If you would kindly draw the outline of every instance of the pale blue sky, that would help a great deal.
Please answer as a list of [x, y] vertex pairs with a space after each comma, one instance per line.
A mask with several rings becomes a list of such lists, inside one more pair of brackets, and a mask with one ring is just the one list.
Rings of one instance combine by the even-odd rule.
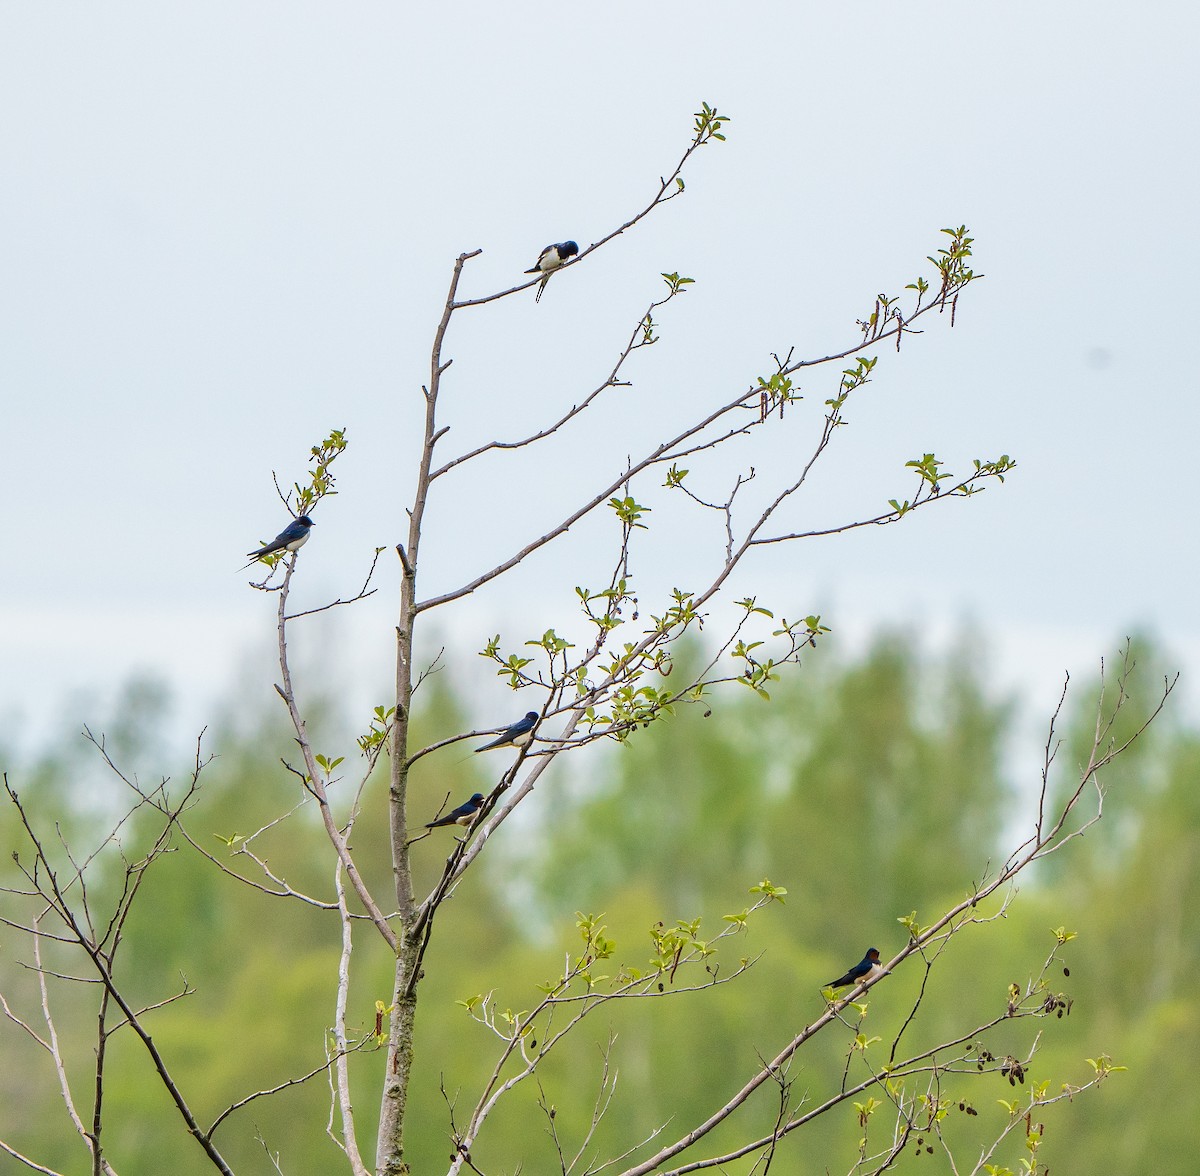
[[[355, 586], [374, 548], [401, 539], [429, 345], [455, 255], [480, 246], [463, 288], [476, 295], [511, 283], [549, 240], [595, 241], [644, 203], [682, 150], [701, 99], [732, 115], [728, 143], [704, 149], [688, 174], [688, 194], [548, 288], [462, 317], [450, 338], [446, 452], [534, 427], [594, 385], [669, 269], [697, 282], [663, 317], [663, 343], [639, 359], [635, 389], [529, 468], [508, 457], [452, 481], [432, 506], [423, 573], [429, 590], [452, 586], [544, 529], [611, 460], [666, 427], [669, 396], [712, 402], [768, 370], [770, 351], [822, 354], [851, 342], [875, 292], [902, 288], [948, 224], [970, 225], [986, 281], [967, 292], [953, 333], [938, 325], [882, 363], [797, 517], [820, 523], [872, 513], [905, 487], [903, 461], [933, 448], [952, 470], [1005, 451], [1020, 463], [1008, 486], [895, 526], [795, 549], [742, 577], [784, 612], [820, 611], [844, 640], [906, 619], [935, 643], [970, 617], [995, 641], [998, 678], [1040, 701], [1055, 695], [1063, 668], [1085, 673], [1131, 624], [1151, 626], [1189, 671], [1200, 668], [1191, 448], [1198, 429], [1191, 298], [1198, 265], [1195, 48], [1200, 21], [1193, 4], [777, 4], [435, 5], [206, 4], [7, 5], [0, 9], [0, 376], [8, 490], [0, 597], [0, 717], [38, 731], [80, 687], [106, 695], [131, 671], [159, 671], [182, 695], [181, 723], [202, 725], [229, 684], [270, 691], [270, 606], [238, 572], [243, 552], [286, 522], [269, 478], [301, 476], [308, 447], [333, 426], [349, 430], [338, 496], [321, 507], [297, 592], [312, 605]], [[464, 658], [490, 633], [564, 624], [574, 571], [549, 559], [474, 600], [443, 633]], [[342, 642], [337, 669], [364, 698], [386, 687], [397, 570], [385, 562], [382, 593], [307, 650]], [[648, 588], [671, 582], [681, 559], [664, 536], [637, 557]], [[495, 687], [467, 709], [486, 724], [511, 707]]]

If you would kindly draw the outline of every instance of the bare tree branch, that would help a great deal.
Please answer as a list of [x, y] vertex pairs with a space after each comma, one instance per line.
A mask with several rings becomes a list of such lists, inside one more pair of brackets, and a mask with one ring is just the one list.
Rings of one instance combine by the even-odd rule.
[[288, 615], [285, 620], [293, 620], [331, 610], [336, 607], [355, 603], [370, 596], [374, 595], [377, 590], [368, 588], [377, 566], [379, 556], [385, 548], [376, 548], [373, 556], [371, 565], [362, 586], [354, 596], [345, 599], [339, 598], [325, 605], [315, 608]]
[[[653, 312], [677, 296], [680, 288], [674, 288], [665, 298], [651, 303], [636, 325], [605, 380], [550, 424], [522, 439], [511, 441], [489, 441], [444, 463], [430, 474], [430, 483], [462, 464], [494, 450], [513, 450], [525, 448], [557, 433], [587, 409], [609, 388], [629, 385], [618, 378], [625, 363], [634, 352], [651, 343], [647, 338], [647, 323], [652, 321]], [[528, 284], [517, 289], [527, 288]]]
[[37, 1163], [10, 1146], [4, 1140], [0, 1139], [0, 1150], [7, 1154], [28, 1168], [36, 1172], [45, 1174], [45, 1176], [63, 1176], [63, 1174]]
[[[711, 139], [711, 131], [698, 125], [695, 136], [670, 174], [664, 178], [660, 178], [660, 187], [650, 202], [641, 210], [617, 228], [584, 249], [572, 260], [559, 267], [559, 271], [576, 265], [593, 252], [633, 227], [660, 206], [682, 193], [684, 189], [680, 177], [684, 167], [696, 150]], [[459, 309], [486, 304], [534, 286], [542, 281], [542, 274], [531, 280], [494, 294], [453, 303], [452, 309]], [[478, 254], [482, 250], [476, 250], [471, 256]]]
[[319, 1075], [327, 1072], [338, 1055], [335, 1054], [333, 1058], [328, 1058], [318, 1066], [298, 1077], [288, 1079], [272, 1087], [256, 1091], [229, 1105], [214, 1119], [207, 1132], [208, 1137], [213, 1136], [218, 1128], [231, 1114], [252, 1102], [304, 1083]]
[[291, 578], [295, 567], [296, 556], [294, 552], [288, 561], [279, 600], [277, 626], [278, 651], [283, 685], [278, 690], [288, 710], [307, 769], [307, 784], [318, 799], [321, 818], [327, 835], [345, 870], [354, 890], [381, 935], [394, 952], [397, 944], [396, 936], [362, 879], [352, 858], [346, 841], [335, 824], [329, 805], [325, 782], [326, 774], [318, 766], [307, 732], [306, 725], [297, 704], [288, 661], [286, 633], [286, 607]]
[[355, 1176], [369, 1176], [357, 1144], [347, 1061], [349, 1051], [346, 1028], [346, 1010], [348, 997], [350, 960], [353, 948], [352, 926], [341, 875], [342, 867], [340, 861], [335, 868], [335, 882], [342, 933], [341, 953], [339, 957], [337, 991], [334, 1024], [336, 1086], [342, 1126], [342, 1141], [330, 1134], [346, 1154]]
[[[142, 1042], [162, 1083], [188, 1128], [215, 1167], [227, 1176], [233, 1176], [228, 1165], [199, 1125], [157, 1047], [113, 978], [112, 963], [120, 941], [121, 930], [140, 887], [147, 866], [164, 852], [179, 813], [191, 797], [195, 780], [177, 807], [171, 808], [147, 855], [141, 862], [126, 864], [124, 888], [105, 936], [107, 950], [95, 941], [94, 934], [77, 915], [67, 899], [66, 889], [79, 881], [78, 869], [66, 885], [60, 883], [44, 846], [17, 794], [9, 785], [6, 776], [5, 787], [26, 836], [33, 848], [37, 865], [46, 881], [37, 883], [39, 894], [74, 938], [75, 944], [86, 954], [104, 987], [105, 995], [99, 1033], [104, 1036], [103, 1012], [108, 997], [120, 1008], [128, 1024]], [[97, 1107], [102, 1089], [102, 1064], [97, 1065]], [[89, 1140], [98, 1149], [98, 1139], [92, 1135]], [[72, 1116], [78, 1125], [78, 1114]]]

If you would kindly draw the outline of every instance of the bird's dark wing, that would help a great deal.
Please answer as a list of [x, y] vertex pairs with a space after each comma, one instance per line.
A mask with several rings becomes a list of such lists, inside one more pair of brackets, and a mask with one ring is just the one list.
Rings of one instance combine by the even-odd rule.
[[425, 828], [434, 828], [454, 824], [457, 822], [460, 817], [471, 811], [465, 806], [460, 806], [442, 817], [432, 822], [426, 824]]
[[829, 987], [838, 987], [857, 984], [872, 970], [873, 964], [870, 959], [865, 959], [849, 969], [840, 979], [831, 983]]
[[277, 538], [270, 543], [258, 549], [247, 554], [248, 558], [256, 559], [264, 555], [271, 554], [284, 548], [288, 540], [279, 535]]
[[526, 717], [511, 725], [507, 728], [494, 740], [488, 744], [475, 749], [476, 753], [508, 745], [516, 738], [531, 731], [536, 725], [538, 720], [536, 716], [531, 719]]
[[543, 263], [549, 254], [556, 249], [556, 245], [552, 244], [545, 247], [540, 253], [534, 266], [524, 272], [528, 274], [534, 274], [543, 272]]
[[506, 731], [496, 739], [483, 746], [475, 749], [476, 753], [504, 746], [511, 738], [510, 734]]
[[251, 558], [257, 558], [284, 549], [290, 543], [307, 534], [307, 528], [296, 522], [292, 522], [268, 544], [253, 552], [246, 554]]

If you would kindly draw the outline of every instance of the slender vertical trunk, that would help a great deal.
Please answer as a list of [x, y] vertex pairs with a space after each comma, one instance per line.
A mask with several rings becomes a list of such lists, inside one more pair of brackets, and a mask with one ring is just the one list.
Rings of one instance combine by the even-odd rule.
[[412, 1063], [416, 1004], [415, 985], [410, 993], [409, 980], [418, 958], [419, 940], [410, 935], [413, 918], [414, 900], [407, 842], [406, 802], [408, 771], [406, 762], [413, 676], [411, 658], [415, 566], [406, 558], [401, 593], [401, 618], [397, 630], [396, 704], [391, 741], [391, 779], [389, 805], [393, 868], [400, 922], [389, 1040], [384, 1081], [376, 1164], [376, 1176], [406, 1176], [410, 1169], [403, 1159], [403, 1128]]
[[407, 986], [409, 939], [403, 935], [398, 954], [390, 1037], [387, 1054], [387, 1071], [384, 1082], [379, 1138], [376, 1161], [376, 1176], [408, 1176], [410, 1169], [403, 1156], [403, 1130], [413, 1058], [413, 1036], [415, 1024], [416, 994], [404, 995]]
[[436, 409], [441, 377], [449, 363], [441, 360], [443, 339], [454, 307], [455, 294], [464, 262], [474, 254], [459, 255], [432, 348], [430, 382], [424, 392], [426, 403], [424, 442], [409, 524], [408, 546], [398, 548], [402, 569], [399, 617], [397, 626], [396, 699], [390, 745], [390, 831], [395, 890], [400, 925], [396, 953], [395, 979], [376, 1159], [376, 1176], [407, 1176], [410, 1170], [404, 1159], [403, 1130], [412, 1067], [416, 1004], [416, 984], [411, 982], [420, 959], [420, 937], [413, 934], [416, 911], [409, 855], [406, 811], [410, 710], [414, 685], [413, 654], [414, 628], [417, 615], [416, 583], [422, 521], [429, 489], [434, 447], [440, 434], [436, 425]]

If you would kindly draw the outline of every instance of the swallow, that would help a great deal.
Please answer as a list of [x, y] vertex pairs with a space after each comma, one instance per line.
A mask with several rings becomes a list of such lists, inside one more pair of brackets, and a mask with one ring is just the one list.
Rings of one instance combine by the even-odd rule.
[[468, 801], [460, 805], [444, 816], [424, 826], [428, 829], [455, 824], [466, 827], [470, 825], [476, 814], [482, 806], [485, 798], [481, 793], [474, 793]]
[[570, 258], [575, 256], [580, 252], [576, 241], [566, 241], [547, 246], [542, 250], [534, 266], [524, 272], [528, 274], [544, 274], [534, 301], [539, 302], [552, 272], [561, 266]]
[[851, 986], [856, 986], [882, 972], [882, 967], [880, 963], [880, 951], [873, 947], [868, 949], [862, 960], [851, 968], [841, 977], [828, 983], [825, 987], [836, 988]]
[[269, 543], [255, 551], [247, 553], [252, 563], [264, 556], [282, 551], [296, 552], [308, 539], [310, 530], [315, 524], [306, 514], [295, 519]]
[[475, 749], [475, 753], [511, 745], [519, 748], [527, 745], [533, 740], [533, 732], [539, 717], [538, 712], [530, 711], [522, 719], [505, 729], [498, 738], [483, 746]]

